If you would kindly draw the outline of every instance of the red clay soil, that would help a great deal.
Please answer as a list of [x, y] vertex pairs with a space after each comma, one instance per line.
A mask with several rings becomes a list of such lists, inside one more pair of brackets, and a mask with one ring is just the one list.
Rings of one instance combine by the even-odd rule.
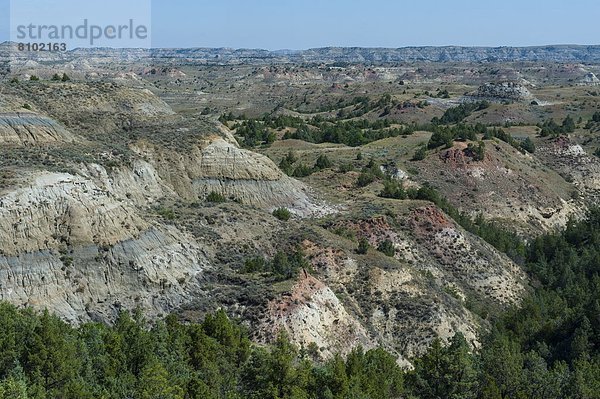
[[382, 241], [388, 239], [392, 239], [396, 237], [396, 234], [383, 215], [372, 219], [353, 221], [346, 221], [340, 222], [334, 225], [333, 228], [339, 227], [343, 227], [354, 232], [357, 237], [361, 238], [365, 238], [369, 241], [370, 245], [377, 246]]
[[464, 142], [457, 142], [453, 147], [442, 152], [438, 155], [442, 161], [449, 166], [449, 169], [465, 169], [472, 165], [476, 165], [484, 167], [491, 166], [493, 161], [490, 155], [486, 153], [483, 161], [474, 161], [472, 152]]
[[410, 216], [410, 224], [415, 234], [418, 236], [424, 237], [448, 227], [454, 227], [454, 225], [440, 209], [435, 206], [431, 205], [415, 209]]
[[309, 240], [304, 240], [302, 243], [302, 247], [305, 253], [310, 260], [310, 262], [314, 270], [318, 272], [325, 272], [329, 269], [336, 269], [341, 270], [343, 263], [343, 259], [345, 259], [345, 255], [343, 251], [339, 249], [330, 247], [322, 247], [315, 243]]

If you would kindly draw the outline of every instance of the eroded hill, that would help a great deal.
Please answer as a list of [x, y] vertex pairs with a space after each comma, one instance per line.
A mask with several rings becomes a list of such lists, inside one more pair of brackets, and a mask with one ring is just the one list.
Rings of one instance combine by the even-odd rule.
[[[571, 217], [578, 218], [597, 197], [598, 184], [592, 116], [599, 104], [592, 85], [582, 85], [596, 67], [564, 64], [489, 64], [328, 65], [252, 64], [200, 66], [180, 61], [177, 53], [150, 66], [141, 63], [118, 69], [128, 61], [66, 59], [20, 65], [0, 86], [0, 298], [18, 305], [51, 310], [73, 323], [90, 320], [113, 321], [120, 310], [140, 307], [152, 318], [174, 312], [184, 320], [197, 320], [220, 307], [241, 318], [257, 342], [269, 342], [284, 330], [297, 345], [317, 347], [321, 357], [347, 353], [359, 344], [367, 348], [382, 346], [396, 354], [405, 366], [437, 337], [447, 340], [459, 330], [474, 347], [493, 314], [519, 303], [530, 288], [529, 278], [513, 260], [454, 220], [450, 210], [498, 224], [526, 239], [563, 227]], [[437, 128], [431, 121], [444, 119], [460, 133], [441, 146], [427, 146]], [[504, 130], [506, 134], [489, 138], [481, 128], [471, 137], [460, 136], [461, 127], [478, 124]], [[449, 205], [444, 207], [410, 194], [432, 186]], [[559, 123], [571, 113], [577, 122], [570, 132], [546, 123], [551, 118]], [[492, 100], [486, 107], [456, 108], [474, 98]], [[71, 73], [71, 82], [50, 81], [55, 71]], [[289, 210], [289, 219], [272, 215], [275, 209]], [[35, 72], [42, 80], [26, 80]], [[555, 97], [556, 84], [565, 84]], [[528, 151], [521, 144], [529, 138]]]

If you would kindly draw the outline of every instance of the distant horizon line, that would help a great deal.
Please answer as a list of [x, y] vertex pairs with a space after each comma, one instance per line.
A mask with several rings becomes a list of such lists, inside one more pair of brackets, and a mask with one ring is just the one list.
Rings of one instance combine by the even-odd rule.
[[[104, 50], [108, 49], [115, 50], [186, 50], [201, 49], [224, 50], [240, 51], [241, 50], [264, 51], [275, 53], [280, 52], [301, 52], [314, 50], [331, 49], [362, 49], [385, 50], [394, 50], [424, 48], [453, 48], [476, 49], [500, 49], [504, 48], [521, 49], [547, 48], [584, 47], [600, 47], [600, 43], [596, 44], [578, 44], [572, 43], [568, 44], [564, 44], [520, 45], [456, 45], [452, 44], [446, 45], [409, 45], [396, 47], [380, 46], [339, 46], [333, 45], [317, 47], [310, 47], [299, 49], [282, 48], [276, 49], [270, 49], [258, 47], [247, 47], [213, 46], [167, 47], [162, 46], [152, 47], [105, 47], [101, 46], [93, 47], [77, 47], [67, 51], [84, 50]], [[18, 44], [18, 41], [8, 40], [0, 43], [0, 45], [4, 45]]]

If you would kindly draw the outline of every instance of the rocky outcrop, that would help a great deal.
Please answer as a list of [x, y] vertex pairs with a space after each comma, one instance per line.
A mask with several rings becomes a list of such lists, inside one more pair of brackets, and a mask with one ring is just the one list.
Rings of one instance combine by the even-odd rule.
[[504, 82], [496, 83], [490, 82], [492, 83], [487, 83], [479, 87], [477, 91], [471, 95], [473, 97], [490, 101], [513, 101], [517, 102], [526, 101], [533, 101], [534, 97], [525, 86], [519, 83], [509, 82]]
[[17, 304], [50, 309], [66, 319], [76, 322], [92, 319], [112, 320], [121, 307], [129, 308], [142, 307], [150, 317], [172, 311], [185, 300], [196, 285], [195, 277], [207, 266], [206, 256], [196, 242], [177, 229], [145, 221], [132, 205], [88, 179], [67, 174], [43, 173], [30, 176], [20, 187], [0, 197], [0, 299]]
[[[437, 337], [447, 340], [460, 331], [475, 348], [479, 345], [478, 332], [485, 324], [478, 315], [467, 309], [467, 304], [478, 304], [487, 309], [498, 309], [517, 305], [526, 294], [527, 278], [520, 268], [485, 242], [463, 230], [435, 206], [416, 202], [409, 205], [410, 211], [394, 218], [383, 216], [358, 220], [341, 216], [328, 229], [368, 240], [371, 248], [366, 255], [355, 254], [355, 241], [347, 247], [339, 236], [304, 240], [302, 246], [319, 281], [301, 273], [301, 280], [290, 291], [270, 302], [267, 314], [261, 325], [261, 331], [271, 331], [266, 328], [273, 319], [277, 330], [283, 329], [305, 346], [312, 342], [317, 343], [323, 353], [328, 353], [332, 344], [328, 339], [328, 331], [337, 332], [344, 342], [381, 345], [405, 359], [420, 354]], [[395, 251], [393, 259], [374, 249], [385, 241], [391, 241]], [[338, 300], [324, 301], [323, 297], [331, 298], [330, 289]], [[312, 317], [312, 313], [329, 317]], [[346, 327], [339, 331], [338, 325]]]
[[142, 159], [133, 159], [130, 165], [117, 168], [112, 170], [110, 174], [104, 167], [96, 164], [83, 165], [79, 172], [93, 181], [106, 191], [133, 202], [136, 206], [145, 207], [153, 204], [163, 198], [170, 196], [178, 196], [171, 187], [162, 180], [157, 171], [150, 163]]
[[148, 144], [140, 143], [136, 148], [139, 155], [155, 167], [161, 179], [171, 187], [179, 195], [188, 200], [204, 200], [209, 193], [214, 191], [228, 198], [250, 205], [272, 210], [278, 207], [286, 207], [295, 213], [302, 216], [317, 215], [333, 211], [314, 199], [305, 185], [298, 181], [283, 174], [271, 160], [265, 156], [241, 149], [235, 144], [220, 137], [215, 136], [208, 139], [185, 155]]
[[[5, 87], [5, 104], [0, 100], [0, 111], [19, 112], [25, 103], [39, 115], [46, 115], [66, 126], [75, 134], [96, 141], [95, 135], [115, 132], [121, 134], [124, 128], [131, 129], [131, 125], [141, 125], [146, 126], [151, 121], [158, 119], [164, 121], [175, 114], [169, 105], [149, 90], [141, 87], [132, 88], [114, 83], [83, 82], [79, 81], [65, 82], [50, 82], [42, 80], [34, 84], [28, 85], [11, 85]], [[54, 73], [54, 70], [47, 70], [47, 74]], [[32, 124], [28, 120], [20, 123]]]
[[130, 207], [119, 201], [109, 192], [103, 190], [91, 181], [67, 174], [43, 173], [31, 176], [25, 187], [12, 191], [0, 198], [0, 233], [3, 253], [13, 255], [23, 252], [58, 249], [62, 244], [72, 244], [95, 243], [99, 245], [113, 245], [117, 242], [133, 237], [150, 227]]
[[[595, 206], [600, 198], [600, 160], [595, 156], [587, 153], [581, 145], [577, 143], [569, 137], [562, 136], [548, 140], [544, 145], [540, 146], [536, 152], [541, 160], [547, 165], [560, 173], [576, 187], [579, 195], [584, 198], [586, 203], [590, 206]], [[586, 206], [579, 206], [579, 211], [575, 216], [582, 217], [586, 210]]]
[[[500, 304], [507, 305], [518, 304], [525, 293], [525, 285], [526, 277], [522, 270], [505, 256], [499, 254], [493, 247], [482, 240], [462, 230], [435, 206], [427, 206], [414, 210], [410, 216], [409, 221], [418, 242], [422, 245], [427, 245], [427, 251], [436, 259], [428, 269], [434, 276], [452, 284], [458, 292], [464, 293], [469, 291], [483, 298], [488, 298]], [[433, 266], [438, 263], [441, 267]]]
[[20, 112], [0, 113], [0, 144], [7, 145], [28, 145], [71, 142], [76, 141], [75, 136], [69, 133], [62, 125], [51, 119], [28, 111]]
[[344, 306], [329, 287], [304, 271], [289, 293], [285, 294], [280, 298], [270, 301], [267, 307], [267, 314], [259, 328], [261, 336], [271, 339], [283, 331], [299, 346], [306, 348], [312, 343], [319, 348], [321, 357], [329, 358], [336, 353], [346, 355], [359, 345], [366, 349], [377, 347], [376, 343], [362, 325], [346, 311]]
[[596, 75], [592, 72], [588, 72], [584, 77], [580, 79], [579, 84], [585, 86], [599, 86], [600, 84], [600, 79], [598, 79]]
[[[0, 195], [0, 299], [20, 305], [51, 309], [66, 319], [77, 322], [93, 319], [111, 321], [119, 309], [141, 307], [149, 317], [167, 313], [189, 301], [200, 288], [197, 276], [216, 260], [210, 253], [212, 243], [199, 244], [194, 238], [174, 227], [157, 222], [154, 215], [148, 215], [149, 207], [162, 200], [200, 202], [211, 192], [215, 191], [244, 204], [268, 210], [282, 205], [304, 217], [329, 210], [316, 202], [302, 183], [283, 174], [269, 158], [239, 148], [229, 133], [221, 136], [212, 136], [192, 147], [187, 153], [140, 141], [133, 149], [137, 155], [126, 164], [116, 165], [109, 170], [97, 164], [72, 165], [78, 174], [39, 172], [29, 172], [20, 178], [13, 178]], [[38, 131], [30, 127], [27, 142], [37, 143], [50, 136], [58, 140], [69, 138], [68, 132], [48, 119]], [[14, 115], [23, 124], [21, 115]]]
[[404, 222], [410, 227], [410, 235], [405, 231], [393, 228], [383, 217], [375, 219], [344, 223], [345, 228], [349, 228], [359, 236], [367, 239], [371, 245], [376, 248], [385, 240], [391, 241], [396, 249], [395, 257], [399, 260], [407, 262], [430, 273], [434, 277], [452, 285], [465, 296], [469, 294], [484, 297], [504, 306], [518, 303], [523, 296], [526, 278], [520, 268], [504, 256], [499, 255], [490, 245], [464, 231], [435, 206], [415, 207]]

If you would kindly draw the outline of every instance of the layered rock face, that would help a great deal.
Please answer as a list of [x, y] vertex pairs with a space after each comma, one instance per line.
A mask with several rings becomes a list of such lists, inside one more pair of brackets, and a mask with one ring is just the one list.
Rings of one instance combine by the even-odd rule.
[[[7, 86], [0, 95], [0, 120], [0, 129], [4, 125], [17, 127], [19, 131], [33, 126], [32, 135], [37, 135], [37, 141], [41, 140], [46, 136], [66, 136], [57, 125], [66, 126], [72, 133], [88, 138], [92, 142], [98, 140], [97, 134], [123, 133], [123, 128], [135, 125], [143, 125], [154, 119], [165, 120], [176, 115], [170, 106], [149, 90], [141, 87], [133, 88], [108, 82], [53, 82], [41, 81], [36, 83]], [[49, 134], [49, 130], [57, 130], [57, 134]], [[57, 122], [51, 122], [46, 118], [51, 118]], [[26, 103], [31, 112], [24, 108]], [[2, 123], [2, 115], [7, 120]], [[3, 134], [0, 130], [0, 140]], [[69, 142], [73, 140], [61, 140]]]
[[140, 144], [137, 150], [139, 155], [147, 159], [153, 164], [162, 180], [168, 184], [181, 197], [190, 200], [203, 200], [212, 191], [245, 204], [270, 209], [285, 207], [302, 216], [316, 215], [332, 211], [326, 207], [318, 204], [311, 196], [304, 184], [283, 174], [271, 160], [265, 156], [241, 149], [231, 142], [215, 136], [194, 147], [187, 155], [149, 145]]
[[[11, 177], [0, 179], [0, 298], [18, 305], [50, 310], [75, 323], [91, 320], [113, 321], [119, 310], [140, 307], [151, 320], [169, 312], [196, 307], [198, 314], [225, 306], [232, 314], [259, 313], [264, 317], [246, 319], [259, 341], [267, 341], [286, 330], [294, 342], [305, 347], [314, 342], [324, 358], [338, 352], [345, 354], [358, 345], [368, 348], [383, 345], [401, 359], [420, 353], [436, 337], [447, 339], [459, 330], [476, 347], [478, 328], [485, 322], [465, 305], [472, 302], [499, 308], [519, 303], [527, 282], [518, 268], [488, 245], [459, 228], [438, 209], [424, 203], [399, 201], [401, 207], [411, 207], [405, 215], [391, 210], [397, 205], [376, 203], [382, 199], [367, 197], [368, 205], [357, 214], [336, 214], [327, 219], [338, 227], [353, 231], [356, 238], [366, 238], [374, 249], [388, 239], [396, 250], [393, 258], [373, 249], [363, 255], [356, 254], [356, 242], [345, 242], [322, 225], [325, 220], [277, 220], [269, 211], [284, 206], [303, 218], [334, 213], [307, 185], [283, 174], [270, 158], [240, 148], [225, 126], [216, 126], [191, 116], [175, 115], [169, 106], [149, 91], [111, 84], [41, 83], [12, 86], [12, 104], [1, 108], [8, 113], [0, 123], [0, 143], [11, 149], [40, 151], [42, 160], [31, 166], [3, 165]], [[238, 269], [251, 256], [272, 256], [276, 251], [287, 250], [298, 243], [305, 252], [313, 270], [280, 283], [271, 275], [246, 275]], [[229, 199], [223, 204], [206, 203], [205, 198], [214, 191]], [[365, 200], [352, 194], [340, 209], [359, 210], [353, 200]], [[38, 114], [14, 112], [27, 100]], [[91, 158], [81, 156], [95, 151], [107, 156]], [[44, 172], [45, 166], [70, 173]], [[399, 170], [392, 171], [398, 180], [407, 176]], [[396, 217], [381, 217], [387, 207]], [[376, 207], [379, 217], [368, 217]], [[465, 175], [475, 169], [464, 167]], [[78, 135], [70, 134], [63, 125]]]
[[[72, 322], [91, 320], [112, 321], [120, 308], [142, 308], [150, 318], [170, 312], [192, 299], [200, 288], [199, 275], [215, 261], [210, 253], [211, 243], [203, 243], [173, 226], [165, 225], [148, 213], [149, 207], [166, 198], [202, 202], [208, 193], [215, 191], [249, 206], [267, 210], [284, 205], [303, 217], [324, 210], [309, 195], [303, 184], [285, 175], [266, 157], [238, 148], [232, 138], [212, 136], [191, 149], [187, 154], [141, 143], [135, 149], [139, 155], [130, 164], [113, 168], [109, 173], [104, 167], [94, 164], [77, 164], [78, 174], [39, 172], [30, 172], [0, 193], [0, 298], [19, 305], [50, 309]], [[32, 142], [39, 143], [45, 136], [45, 130], [37, 129], [30, 135]], [[47, 125], [64, 134], [58, 125], [48, 121]]]
[[64, 142], [75, 142], [75, 137], [62, 126], [52, 119], [29, 112], [12, 112], [8, 113], [0, 113], [0, 144], [24, 145], [29, 144], [42, 144]]
[[525, 285], [526, 277], [522, 270], [505, 256], [500, 254], [490, 245], [464, 231], [460, 228], [436, 207], [432, 206], [425, 206], [414, 210], [410, 216], [410, 225], [422, 251], [426, 245], [429, 253], [435, 260], [428, 269], [434, 277], [439, 278], [450, 283], [459, 297], [465, 298], [469, 291], [503, 305], [513, 305], [519, 303], [525, 292]]
[[[329, 47], [295, 51], [288, 50], [272, 51], [256, 49], [208, 48], [175, 48], [146, 50], [140, 49], [130, 49], [126, 50], [102, 48], [94, 49], [76, 49], [67, 53], [44, 53], [36, 54], [36, 59], [55, 62], [67, 58], [77, 59], [81, 63], [90, 61], [97, 65], [106, 63], [110, 60], [117, 61], [129, 61], [133, 59], [178, 59], [215, 62], [237, 64], [242, 62], [262, 65], [266, 63], [282, 62], [287, 63], [323, 63], [342, 62], [355, 63], [428, 61], [433, 62], [502, 62], [525, 61], [576, 62], [596, 62], [600, 60], [600, 46], [559, 45], [559, 46], [510, 47], [463, 47], [455, 46], [433, 47], [415, 47], [393, 48]], [[6, 57], [0, 59], [9, 59], [9, 43], [0, 44], [0, 54], [4, 53]], [[12, 62], [18, 67], [20, 62]], [[18, 53], [13, 49], [12, 54]]]
[[147, 222], [125, 199], [105, 190], [91, 180], [66, 174], [42, 173], [31, 175], [21, 187], [0, 197], [0, 298], [16, 304], [51, 309], [66, 319], [76, 322], [92, 319], [112, 320], [121, 306], [128, 308], [142, 307], [151, 316], [170, 312], [183, 302], [195, 284], [194, 277], [206, 267], [205, 255], [194, 241], [175, 228]]

